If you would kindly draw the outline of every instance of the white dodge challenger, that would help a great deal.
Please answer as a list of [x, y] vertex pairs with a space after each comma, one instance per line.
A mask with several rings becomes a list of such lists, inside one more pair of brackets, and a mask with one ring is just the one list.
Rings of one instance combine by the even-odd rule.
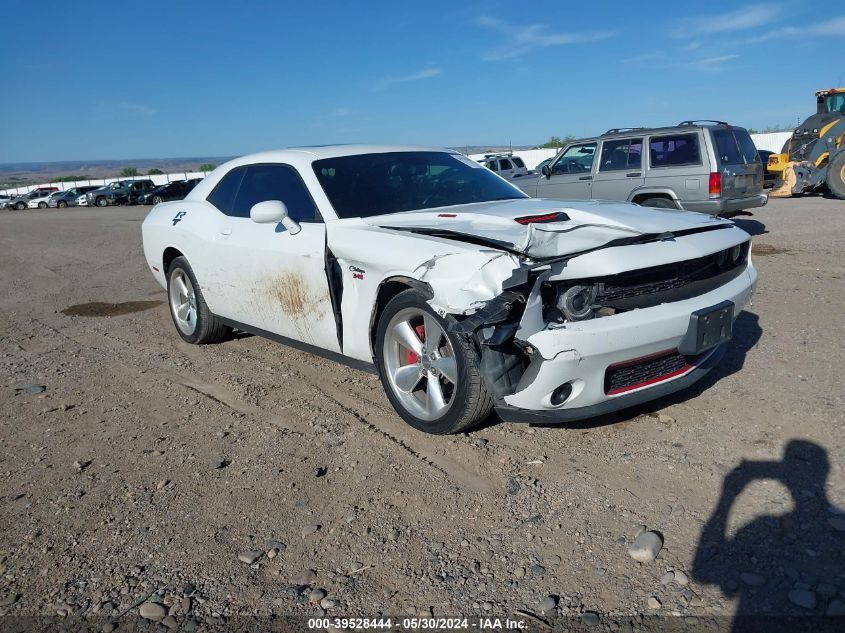
[[531, 198], [483, 166], [455, 152], [424, 147], [350, 145], [291, 149], [244, 156], [218, 167], [183, 200], [156, 205], [142, 224], [145, 257], [157, 281], [166, 289], [176, 332], [189, 344], [218, 342], [234, 329], [259, 335], [378, 373], [391, 404], [407, 423], [425, 432], [442, 434], [463, 431], [495, 410], [503, 420], [554, 423], [582, 419], [627, 407], [685, 388], [708, 372], [723, 356], [736, 317], [750, 298], [758, 276], [750, 260], [750, 236], [727, 220], [708, 215], [597, 201], [553, 201]]

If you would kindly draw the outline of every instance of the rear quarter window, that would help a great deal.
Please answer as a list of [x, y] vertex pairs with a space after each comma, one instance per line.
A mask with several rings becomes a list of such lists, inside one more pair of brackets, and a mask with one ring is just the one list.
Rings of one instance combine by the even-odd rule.
[[701, 164], [701, 158], [698, 135], [693, 133], [682, 133], [680, 134], [664, 135], [651, 137], [649, 141], [649, 154], [650, 166], [654, 168]]

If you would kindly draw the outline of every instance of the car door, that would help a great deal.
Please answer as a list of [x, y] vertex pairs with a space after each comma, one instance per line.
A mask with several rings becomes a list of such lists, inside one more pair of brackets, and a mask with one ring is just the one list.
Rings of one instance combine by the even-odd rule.
[[[235, 169], [224, 177], [207, 199], [221, 211], [214, 242], [205, 261], [205, 267], [210, 271], [208, 289], [203, 284], [203, 291], [208, 292], [220, 316], [274, 334], [336, 352], [340, 349], [325, 267], [326, 231], [317, 208], [298, 173], [293, 167], [283, 164], [257, 164]], [[286, 206], [290, 217], [299, 223], [301, 231], [293, 236], [282, 224], [258, 224], [249, 218], [251, 206], [266, 200], [281, 200]]]
[[551, 171], [549, 176], [540, 178], [537, 184], [536, 197], [541, 198], [564, 199], [591, 199], [591, 187], [593, 160], [596, 148], [596, 141], [570, 145], [551, 165]]
[[597, 199], [627, 201], [631, 196], [631, 192], [637, 188], [642, 186], [645, 180], [642, 164], [643, 137], [636, 138], [607, 139], [602, 142], [595, 174], [592, 181], [592, 198]]
[[513, 165], [511, 161], [507, 158], [503, 158], [499, 160], [499, 173], [504, 179], [511, 180], [513, 177]]

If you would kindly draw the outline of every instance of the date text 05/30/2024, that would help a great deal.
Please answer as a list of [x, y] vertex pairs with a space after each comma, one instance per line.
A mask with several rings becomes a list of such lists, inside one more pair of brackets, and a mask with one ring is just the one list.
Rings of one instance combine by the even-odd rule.
[[329, 629], [392, 630], [431, 630], [435, 631], [447, 629], [462, 630], [499, 630], [508, 631], [525, 629], [527, 625], [524, 620], [506, 618], [486, 617], [471, 620], [467, 618], [404, 618], [400, 620], [389, 618], [312, 618], [308, 620], [308, 629]]

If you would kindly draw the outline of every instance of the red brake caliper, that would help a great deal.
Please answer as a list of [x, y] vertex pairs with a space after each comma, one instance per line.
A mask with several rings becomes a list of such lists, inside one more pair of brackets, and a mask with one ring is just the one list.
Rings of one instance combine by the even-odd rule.
[[[413, 364], [417, 362], [418, 356], [414, 351], [408, 350], [407, 355], [407, 364]], [[425, 342], [425, 333], [423, 325], [419, 325], [414, 328], [421, 341]]]

